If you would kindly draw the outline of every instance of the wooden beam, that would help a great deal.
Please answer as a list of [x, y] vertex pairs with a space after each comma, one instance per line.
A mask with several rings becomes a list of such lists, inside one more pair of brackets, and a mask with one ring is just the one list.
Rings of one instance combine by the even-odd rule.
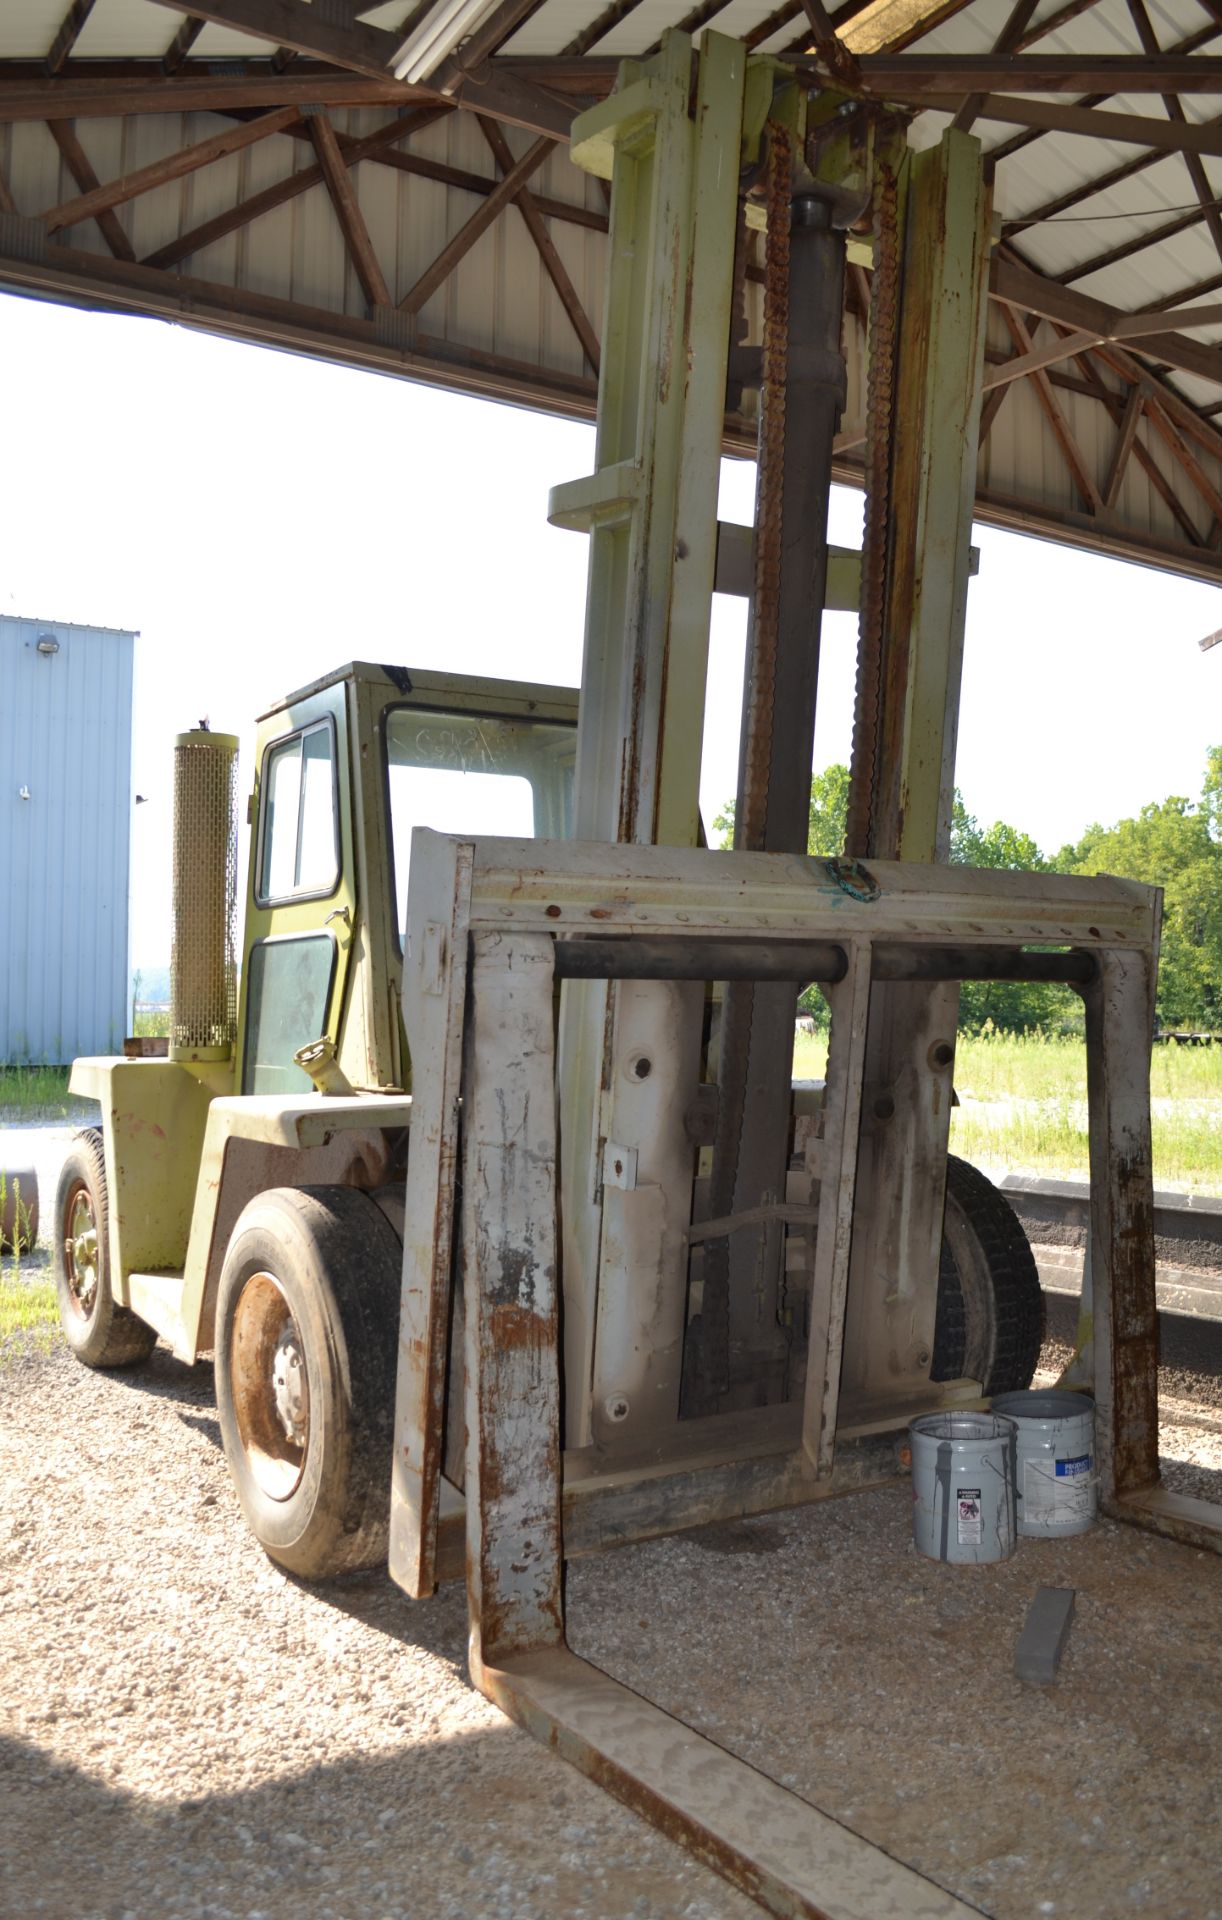
[[868, 92], [891, 99], [917, 99], [946, 95], [1050, 93], [1161, 94], [1210, 94], [1222, 91], [1222, 56], [1163, 54], [1153, 57], [1142, 54], [1090, 56], [1055, 54], [877, 54], [860, 55], [862, 82]]
[[145, 114], [216, 112], [317, 104], [329, 108], [424, 104], [436, 99], [430, 89], [408, 88], [390, 79], [378, 83], [355, 75], [274, 74], [267, 72], [241, 76], [187, 71], [177, 77], [165, 78], [154, 64], [150, 76], [122, 78], [75, 74], [55, 80], [0, 79], [0, 122], [111, 117]]
[[609, 4], [602, 9], [591, 22], [568, 41], [561, 51], [563, 58], [578, 58], [585, 55], [589, 50], [637, 9], [642, 0], [611, 0]]
[[548, 157], [556, 143], [548, 138], [541, 138], [535, 142], [446, 246], [399, 304], [400, 309], [410, 314], [418, 313], [454, 270], [471, 248]]
[[[1101, 505], [1101, 500], [1090, 471], [1062, 410], [1043, 371], [1034, 371], [1030, 377], [1041, 407], [1065, 458], [1080, 494], [1089, 511], [1097, 513]], [[1019, 313], [1007, 306], [1003, 311], [1006, 323], [1016, 344], [1025, 356], [1032, 353], [1032, 337]]]
[[[1031, 129], [1013, 136], [987, 151], [986, 161], [994, 166], [1031, 144], [1045, 137], [1044, 132], [1038, 129]], [[1172, 45], [1167, 52], [1175, 54], [1189, 54], [1218, 37], [1219, 27], [1212, 23], [1199, 28]], [[1085, 109], [1101, 106], [1110, 96], [1103, 93], [1079, 97], [1074, 104]], [[1037, 38], [1054, 29], [1060, 15], [1052, 15], [1032, 29], [1030, 38]], [[1154, 157], [1148, 157], [1140, 164], [1149, 165], [1156, 163]], [[1098, 4], [1098, 0], [1090, 0], [1091, 5]]]
[[[1103, 344], [1122, 342], [1141, 344], [1143, 336], [1158, 336], [1169, 324], [1183, 326], [1216, 326], [1222, 324], [1222, 305], [1116, 316], [1106, 333], [1084, 328], [1063, 334], [1043, 347], [1004, 362], [985, 378], [986, 390], [1035, 372]], [[1222, 354], [1218, 355], [1218, 378], [1222, 381]]]
[[[593, 372], [597, 376], [600, 364], [599, 341], [549, 233], [530, 189], [523, 185], [513, 201], [520, 212]], [[479, 123], [503, 176], [513, 172], [513, 155], [498, 125], [494, 121], [480, 116]]]
[[[169, 268], [324, 182], [322, 166], [318, 163], [294, 171], [283, 180], [239, 202], [195, 228], [190, 229], [145, 258], [144, 265], [156, 268]], [[381, 158], [388, 146], [431, 123], [450, 110], [443, 108], [426, 108], [399, 117], [359, 141], [345, 135], [338, 141], [345, 166], [354, 166], [360, 160]], [[304, 125], [292, 131], [303, 139], [311, 139]]]
[[[1003, 233], [1016, 233], [1053, 218], [1121, 184], [1161, 162], [1165, 155], [1145, 153], [1125, 162], [1042, 203], [1025, 214], [1003, 223]], [[1222, 116], [1201, 124], [1222, 128]]]
[[[1222, 130], [1210, 123], [1177, 125], [1151, 116], [1113, 112], [1048, 101], [989, 94], [982, 101], [980, 118], [1027, 126], [1045, 132], [1056, 132], [1147, 148], [1160, 154], [1191, 152], [1215, 157], [1222, 154]], [[920, 96], [911, 93], [907, 96], [913, 104], [954, 114], [959, 104], [959, 96], [953, 94]]]
[[0, 213], [16, 215], [18, 211], [17, 206], [7, 182], [2, 169], [0, 169]]
[[[1200, 533], [1183, 503], [1148, 448], [1137, 436], [1132, 443], [1132, 453], [1145, 473], [1152, 487], [1162, 500], [1188, 540], [1195, 545], [1203, 544]], [[1127, 404], [1105, 382], [1093, 356], [1087, 355], [1080, 363], [1092, 395], [1107, 409], [1119, 426], [1123, 429], [1124, 411]], [[1150, 382], [1139, 378], [1135, 382], [1148, 395], [1154, 384]], [[1122, 379], [1129, 377], [1120, 368], [1108, 367], [1111, 372], [1119, 372]]]
[[57, 232], [97, 215], [98, 211], [120, 205], [158, 186], [184, 176], [220, 158], [250, 146], [283, 130], [298, 117], [297, 109], [285, 107], [234, 127], [64, 203], [49, 209], [40, 216], [49, 233]]
[[203, 31], [206, 24], [202, 19], [187, 18], [183, 22], [162, 59], [162, 69], [169, 76], [180, 71], [197, 39]]
[[393, 78], [392, 64], [400, 43], [397, 34], [353, 20], [346, 24], [334, 25], [334, 15], [321, 5], [302, 4], [302, 0], [153, 0], [154, 3], [211, 23], [221, 25], [327, 61], [375, 79]]
[[[1072, 328], [1093, 332], [1100, 341], [1111, 340], [1125, 316], [1108, 304], [1015, 263], [1004, 255], [993, 258], [990, 274], [990, 296], [1005, 305], [1063, 323]], [[1137, 350], [1214, 383], [1222, 384], [1222, 349], [1191, 341], [1176, 333], [1162, 332], [1144, 337]]]
[[[70, 123], [50, 120], [48, 128], [78, 188], [84, 193], [96, 192], [101, 184]], [[102, 207], [94, 217], [111, 253], [116, 258], [134, 261], [136, 257], [133, 246], [112, 208]]]
[[[994, 52], [999, 54], [1012, 53], [1016, 50], [1040, 0], [1016, 0], [1004, 27], [994, 44]], [[963, 104], [955, 115], [952, 123], [957, 130], [970, 132], [983, 102], [983, 95], [972, 94]]]
[[56, 75], [60, 73], [69, 58], [78, 38], [94, 7], [95, 0], [72, 0], [56, 34], [46, 60], [46, 67], [49, 74]]
[[1202, 468], [1160, 403], [1161, 395], [1151, 395], [1146, 404], [1146, 413], [1152, 427], [1164, 441], [1174, 459], [1178, 462], [1209, 509], [1215, 523], [1222, 520], [1222, 494]]
[[1136, 384], [1130, 389], [1118, 436], [1101, 496], [1104, 508], [1114, 508], [1133, 446], [1144, 405], [1145, 390], [1142, 384]]
[[324, 113], [310, 117], [307, 124], [335, 213], [340, 225], [348, 253], [369, 307], [392, 306], [393, 297], [385, 279], [356, 195], [347, 157], [341, 154], [333, 127]]

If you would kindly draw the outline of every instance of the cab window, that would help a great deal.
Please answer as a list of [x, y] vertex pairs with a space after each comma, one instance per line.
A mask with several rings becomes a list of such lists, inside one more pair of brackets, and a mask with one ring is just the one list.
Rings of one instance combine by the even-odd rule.
[[573, 723], [432, 712], [398, 707], [385, 716], [385, 741], [397, 928], [404, 929], [412, 829], [420, 825], [448, 834], [562, 839], [571, 835], [572, 793], [577, 733]]
[[339, 879], [338, 825], [334, 738], [332, 722], [326, 720], [271, 746], [264, 757], [258, 896], [260, 904], [297, 898], [329, 895]]

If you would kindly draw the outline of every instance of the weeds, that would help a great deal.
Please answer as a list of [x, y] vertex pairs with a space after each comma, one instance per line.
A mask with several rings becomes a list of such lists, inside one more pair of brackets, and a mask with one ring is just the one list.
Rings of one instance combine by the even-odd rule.
[[0, 1066], [0, 1123], [75, 1121], [87, 1118], [93, 1111], [93, 1103], [83, 1101], [68, 1093], [69, 1068], [65, 1067], [39, 1066]]
[[37, 1256], [29, 1203], [22, 1200], [19, 1179], [10, 1187], [6, 1173], [0, 1167], [0, 1355], [15, 1337], [31, 1338], [39, 1347], [48, 1345], [58, 1314], [55, 1284], [46, 1276], [47, 1255]]
[[[952, 1151], [995, 1172], [1005, 1169], [1080, 1180], [1089, 1177], [1085, 1042], [1081, 1036], [989, 1032], [958, 1037], [953, 1081], [961, 1103], [952, 1116]], [[1222, 1047], [1158, 1046], [1153, 1051], [1151, 1066], [1152, 1134], [1155, 1184], [1222, 1194]], [[795, 1046], [794, 1075], [798, 1078], [822, 1078], [826, 1070], [826, 1037], [800, 1035]]]

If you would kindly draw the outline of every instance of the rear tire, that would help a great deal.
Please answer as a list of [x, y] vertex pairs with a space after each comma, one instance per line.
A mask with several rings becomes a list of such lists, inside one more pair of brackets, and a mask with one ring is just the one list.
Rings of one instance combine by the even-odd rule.
[[379, 1206], [364, 1192], [339, 1186], [270, 1189], [250, 1203], [239, 1217], [227, 1250], [219, 1284], [215, 1343], [218, 1410], [226, 1455], [247, 1523], [269, 1556], [288, 1571], [314, 1581], [385, 1560], [387, 1554], [402, 1246]]
[[91, 1368], [110, 1369], [135, 1365], [147, 1359], [157, 1341], [156, 1332], [130, 1310], [115, 1303], [111, 1282], [108, 1231], [108, 1195], [103, 1138], [99, 1129], [87, 1129], [76, 1136], [65, 1159], [57, 1187], [54, 1217], [54, 1269], [62, 1329], [74, 1357]]
[[1044, 1332], [1044, 1300], [1033, 1255], [1020, 1221], [1004, 1195], [978, 1170], [956, 1156], [949, 1156], [937, 1312], [931, 1378], [938, 1382], [966, 1376], [981, 1381], [985, 1395], [1028, 1388], [1037, 1365]]

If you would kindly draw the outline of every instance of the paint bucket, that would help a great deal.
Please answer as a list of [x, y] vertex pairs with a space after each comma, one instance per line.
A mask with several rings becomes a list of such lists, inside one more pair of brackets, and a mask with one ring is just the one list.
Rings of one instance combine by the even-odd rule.
[[919, 1551], [936, 1560], [969, 1564], [991, 1563], [1009, 1558], [1016, 1544], [1015, 1457], [1016, 1430], [1014, 1421], [995, 1413], [941, 1412], [918, 1417], [909, 1424], [912, 1458], [914, 1542]]
[[1017, 1429], [1018, 1533], [1023, 1536], [1067, 1536], [1087, 1531], [1095, 1522], [1097, 1511], [1097, 1481], [1094, 1458], [1094, 1401], [1084, 1394], [1062, 1389], [1014, 1391], [993, 1397], [993, 1412], [1013, 1420]]
[[32, 1247], [38, 1237], [38, 1186], [34, 1168], [27, 1166], [8, 1166], [0, 1161], [0, 1252], [11, 1252], [19, 1239], [22, 1251]]

